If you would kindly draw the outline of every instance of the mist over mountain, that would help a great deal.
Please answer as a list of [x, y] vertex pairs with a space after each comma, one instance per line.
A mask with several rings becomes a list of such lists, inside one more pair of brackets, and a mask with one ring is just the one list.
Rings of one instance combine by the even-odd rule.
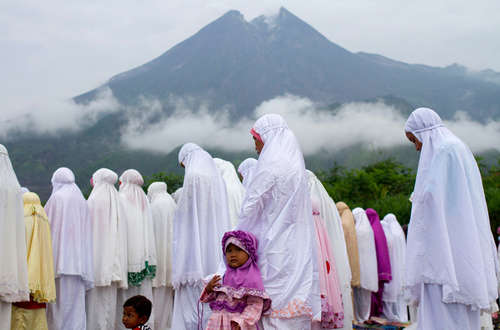
[[[112, 78], [103, 86], [109, 87], [120, 103], [127, 105], [139, 105], [143, 97], [158, 99], [163, 105], [163, 111], [167, 115], [173, 111], [169, 101], [176, 97], [189, 97], [199, 104], [205, 102], [211, 111], [228, 110], [233, 120], [250, 115], [258, 105], [265, 101], [287, 93], [327, 104], [359, 101], [390, 94], [403, 99], [416, 106], [426, 106], [434, 109], [445, 119], [451, 118], [459, 110], [466, 111], [472, 118], [483, 121], [489, 118], [498, 118], [500, 103], [500, 80], [495, 72], [470, 74], [462, 67], [455, 65], [445, 68], [436, 68], [423, 65], [412, 65], [399, 62], [378, 55], [363, 53], [354, 54], [330, 41], [309, 25], [282, 7], [278, 16], [272, 19], [262, 16], [248, 23], [238, 11], [230, 11], [195, 34], [150, 62]], [[75, 98], [76, 102], [87, 102], [95, 98], [98, 88]]]
[[[442, 68], [398, 62], [376, 54], [352, 53], [328, 40], [317, 31], [282, 7], [276, 17], [259, 17], [248, 23], [238, 11], [230, 11], [152, 61], [111, 78], [104, 84], [63, 104], [58, 104], [18, 118], [19, 123], [9, 123], [9, 135], [4, 140], [20, 182], [47, 199], [51, 192], [50, 179], [57, 167], [65, 166], [72, 169], [82, 190], [89, 193], [91, 173], [104, 166], [120, 173], [132, 167], [147, 175], [161, 171], [183, 173], [177, 162], [178, 147], [187, 142], [197, 142], [215, 157], [227, 159], [237, 164], [248, 157], [256, 157], [248, 131], [257, 117], [267, 113], [282, 114], [298, 138], [310, 169], [317, 170], [332, 166], [335, 162], [351, 167], [363, 166], [379, 157], [394, 156], [406, 165], [416, 166], [418, 158], [402, 132], [406, 118], [414, 108], [423, 106], [434, 108], [455, 131], [470, 139], [466, 141], [474, 152], [492, 152], [500, 135], [500, 73], [490, 70], [473, 72], [457, 64]], [[479, 132], [484, 135], [480, 140], [470, 132]]]

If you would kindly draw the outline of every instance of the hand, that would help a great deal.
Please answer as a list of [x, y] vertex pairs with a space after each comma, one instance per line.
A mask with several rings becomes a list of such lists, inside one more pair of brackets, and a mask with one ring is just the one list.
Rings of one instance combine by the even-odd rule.
[[221, 284], [220, 282], [221, 276], [219, 275], [215, 275], [210, 282], [206, 285], [205, 290], [207, 293], [208, 294], [212, 293], [214, 287], [219, 285]]

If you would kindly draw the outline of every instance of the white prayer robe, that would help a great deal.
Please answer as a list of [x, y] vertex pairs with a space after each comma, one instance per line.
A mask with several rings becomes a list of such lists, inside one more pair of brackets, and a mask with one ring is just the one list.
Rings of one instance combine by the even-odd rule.
[[491, 232], [487, 208], [480, 173], [474, 157], [466, 145], [443, 125], [439, 116], [432, 110], [425, 108], [419, 108], [410, 115], [405, 127], [405, 132], [411, 132], [422, 144], [421, 152], [412, 203], [412, 210], [408, 233], [405, 279], [405, 288], [411, 301], [420, 301], [418, 317], [418, 329], [427, 329], [431, 326], [437, 329], [480, 329], [480, 311], [491, 311], [492, 303], [498, 298], [498, 286], [496, 275], [499, 269], [494, 240]]
[[265, 329], [310, 329], [312, 321], [321, 321], [321, 306], [319, 290], [318, 262], [317, 257], [314, 226], [310, 197], [302, 152], [295, 136], [281, 116], [272, 114], [261, 117], [254, 125], [254, 129], [260, 136], [264, 143], [255, 171], [242, 204], [239, 222], [235, 229], [252, 232], [259, 241], [258, 262], [266, 291], [271, 297], [273, 310], [271, 315], [264, 315], [262, 321]]
[[68, 329], [73, 330], [86, 330], [85, 291], [94, 287], [94, 279], [92, 233], [92, 225], [89, 208], [80, 190], [76, 184], [73, 172], [69, 169], [63, 167], [55, 171], [52, 178], [53, 191], [45, 207], [45, 210], [50, 222], [54, 257], [54, 274], [56, 278], [56, 286], [57, 302], [47, 305], [47, 322], [50, 330]]
[[354, 288], [354, 302], [355, 306], [356, 320], [358, 323], [362, 323], [370, 318], [371, 299], [371, 292], [378, 292], [378, 271], [376, 250], [373, 231], [365, 211], [361, 208], [357, 207], [352, 211], [356, 224], [356, 230], [358, 246], [360, 270], [360, 288]]
[[[221, 241], [225, 232], [231, 230], [230, 216], [225, 183], [211, 156], [196, 144], [188, 143], [183, 146], [179, 153], [179, 162], [185, 166], [185, 174], [183, 186], [175, 211], [173, 229], [172, 282], [175, 292], [174, 308], [172, 323], [172, 329], [181, 330], [194, 330], [198, 328], [198, 301], [204, 284], [203, 280], [206, 276], [216, 273], [222, 258]], [[211, 313], [210, 309], [205, 309], [203, 318], [208, 318]]]
[[354, 317], [352, 295], [351, 281], [352, 277], [347, 251], [343, 228], [339, 212], [334, 201], [328, 194], [323, 185], [312, 171], [307, 170], [309, 190], [312, 197], [316, 199], [320, 205], [320, 213], [324, 220], [332, 248], [338, 273], [341, 290], [344, 309], [344, 327], [339, 329], [352, 329], [352, 321]]
[[176, 204], [173, 199], [167, 192], [167, 185], [163, 182], [154, 182], [148, 188], [148, 197], [151, 202], [151, 207], [153, 219], [154, 234], [157, 257], [157, 262], [156, 275], [152, 282], [153, 290], [153, 308], [155, 311], [155, 318], [154, 323], [156, 329], [170, 329], [173, 310], [173, 295], [174, 293], [172, 285], [172, 259], [173, 221]]
[[127, 240], [126, 223], [121, 206], [118, 193], [114, 185], [118, 180], [118, 174], [108, 169], [100, 169], [93, 174], [93, 181], [94, 187], [89, 197], [88, 202], [91, 214], [93, 235], [93, 244], [95, 288], [88, 291], [86, 296], [87, 330], [113, 329], [115, 323], [116, 315], [116, 307], [117, 288], [127, 288]]
[[227, 194], [228, 196], [229, 208], [231, 220], [231, 228], [235, 227], [239, 220], [239, 213], [241, 206], [241, 204], [246, 192], [245, 189], [239, 179], [233, 164], [227, 161], [218, 158], [214, 158], [214, 161], [218, 168], [226, 185]]

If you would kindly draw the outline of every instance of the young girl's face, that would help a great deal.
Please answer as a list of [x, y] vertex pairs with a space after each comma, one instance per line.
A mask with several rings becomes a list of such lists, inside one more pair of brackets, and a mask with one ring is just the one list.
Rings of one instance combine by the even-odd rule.
[[247, 253], [237, 246], [233, 244], [229, 244], [226, 249], [226, 259], [229, 266], [233, 268], [237, 268], [242, 266], [246, 263], [249, 258], [249, 256]]

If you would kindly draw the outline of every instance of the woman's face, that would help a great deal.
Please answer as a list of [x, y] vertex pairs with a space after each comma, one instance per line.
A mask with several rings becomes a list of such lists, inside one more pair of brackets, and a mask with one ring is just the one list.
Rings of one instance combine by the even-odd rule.
[[264, 143], [263, 143], [254, 136], [253, 138], [255, 143], [255, 149], [260, 156], [260, 154], [264, 146]]
[[405, 132], [408, 139], [411, 142], [415, 144], [415, 147], [417, 151], [421, 151], [422, 145], [422, 143], [410, 132]]

